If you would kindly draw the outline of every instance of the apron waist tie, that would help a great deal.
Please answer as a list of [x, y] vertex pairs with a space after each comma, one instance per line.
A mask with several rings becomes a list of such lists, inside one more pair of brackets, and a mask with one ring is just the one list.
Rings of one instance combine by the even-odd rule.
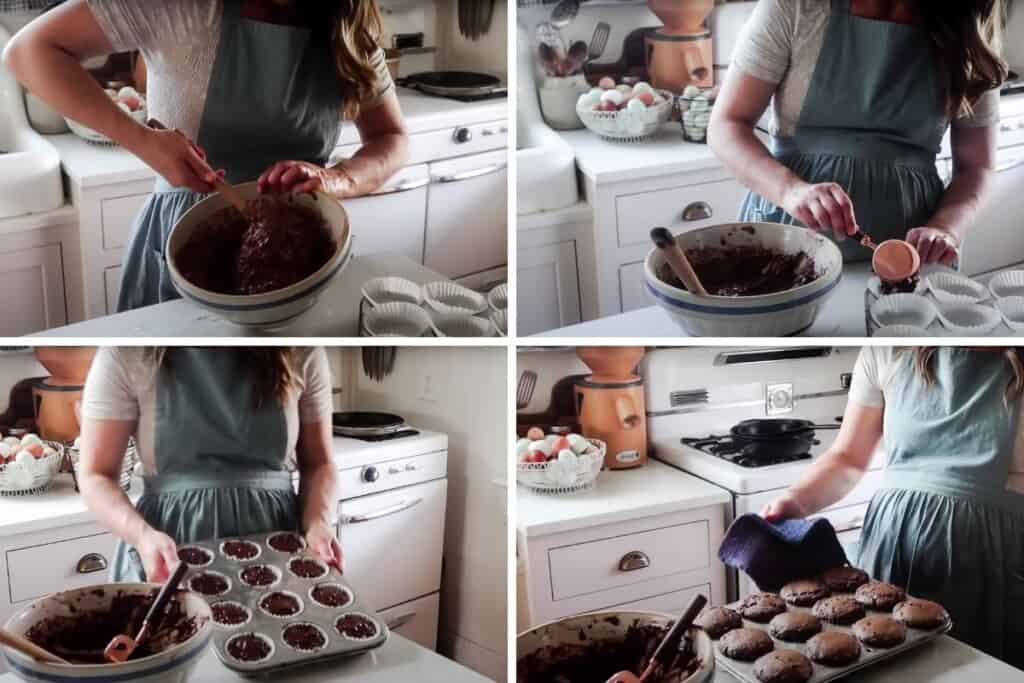
[[287, 491], [293, 491], [291, 472], [283, 471], [251, 472], [250, 473], [238, 472], [191, 474], [163, 474], [144, 477], [144, 493], [148, 495], [185, 491], [193, 491], [197, 489], [227, 489], [236, 488]]
[[997, 488], [961, 479], [914, 470], [896, 467], [886, 471], [879, 489], [898, 489], [911, 490], [964, 499], [983, 506], [996, 507], [1012, 514], [1024, 516], [1024, 495], [1005, 488]]
[[794, 137], [780, 137], [776, 136], [772, 138], [772, 153], [776, 158], [800, 155], [828, 155], [883, 162], [906, 166], [917, 166], [926, 168], [937, 175], [935, 166], [937, 154], [924, 149], [871, 134], [861, 134], [846, 130], [842, 134], [804, 130], [800, 130]]
[[158, 175], [156, 178], [154, 188], [154, 193], [169, 193], [192, 194], [202, 197], [209, 196], [203, 194], [197, 193], [187, 187], [174, 187], [167, 181], [163, 177]]

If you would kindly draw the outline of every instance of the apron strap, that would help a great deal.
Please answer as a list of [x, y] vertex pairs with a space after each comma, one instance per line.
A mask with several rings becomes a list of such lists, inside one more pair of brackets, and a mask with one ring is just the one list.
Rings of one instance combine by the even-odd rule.
[[200, 489], [230, 489], [235, 488], [292, 491], [292, 474], [286, 471], [254, 471], [250, 473], [236, 472], [219, 472], [178, 474], [161, 474], [144, 477], [145, 494], [152, 495], [173, 492], [190, 491]]
[[889, 163], [896, 165], [920, 167], [937, 173], [935, 166], [936, 153], [917, 146], [875, 135], [859, 135], [850, 131], [840, 134], [825, 129], [808, 127], [799, 129], [794, 137], [772, 136], [772, 153], [776, 158], [804, 155], [824, 155], [845, 156]]

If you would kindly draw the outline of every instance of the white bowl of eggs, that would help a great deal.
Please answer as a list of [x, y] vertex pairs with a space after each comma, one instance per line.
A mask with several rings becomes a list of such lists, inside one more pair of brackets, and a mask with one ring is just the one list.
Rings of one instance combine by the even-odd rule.
[[63, 447], [59, 444], [45, 441], [33, 433], [22, 437], [10, 436], [0, 440], [0, 495], [22, 495], [46, 490], [58, 472], [63, 458]]
[[[125, 86], [119, 90], [108, 89], [104, 92], [123, 110], [139, 123], [145, 125], [147, 121], [147, 105], [145, 96], [129, 86]], [[112, 145], [116, 144], [106, 136], [65, 116], [66, 122], [72, 133], [89, 142], [102, 145]]]
[[577, 434], [546, 434], [537, 427], [533, 427], [516, 443], [517, 480], [520, 484], [542, 493], [566, 493], [592, 489], [603, 466], [606, 449], [605, 443], [595, 439], [589, 439]]
[[609, 77], [604, 77], [599, 82], [598, 86], [583, 94], [577, 101], [576, 110], [581, 120], [588, 129], [604, 138], [620, 141], [637, 141], [654, 134], [669, 120], [674, 104], [674, 96], [670, 92], [656, 89], [643, 81], [632, 84], [617, 84]]

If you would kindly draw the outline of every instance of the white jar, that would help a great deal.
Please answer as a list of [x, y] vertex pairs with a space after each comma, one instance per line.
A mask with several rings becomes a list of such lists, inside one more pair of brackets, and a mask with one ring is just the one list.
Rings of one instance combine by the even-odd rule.
[[548, 77], [543, 80], [539, 89], [539, 99], [542, 115], [550, 127], [556, 130], [572, 130], [582, 128], [583, 124], [576, 112], [576, 105], [580, 96], [591, 88], [582, 75], [567, 77]]

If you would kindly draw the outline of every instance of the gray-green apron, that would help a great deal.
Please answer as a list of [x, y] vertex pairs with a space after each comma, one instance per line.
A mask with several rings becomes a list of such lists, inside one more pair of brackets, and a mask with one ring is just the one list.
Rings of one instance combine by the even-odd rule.
[[987, 653], [1024, 669], [1024, 496], [1006, 489], [1018, 426], [1020, 399], [1006, 402], [1003, 397], [1013, 374], [1009, 363], [1002, 353], [946, 347], [937, 349], [933, 361], [937, 382], [927, 387], [912, 366], [910, 354], [897, 357], [898, 367], [885, 388], [884, 443], [888, 457], [883, 486], [873, 497], [866, 516], [859, 551], [859, 565], [874, 577], [906, 586], [910, 594], [944, 603], [953, 618], [954, 636]]
[[[878, 242], [892, 238], [904, 238], [909, 229], [926, 225], [938, 207], [945, 188], [934, 164], [948, 123], [944, 94], [930, 42], [922, 27], [858, 17], [850, 12], [850, 0], [832, 0], [828, 27], [794, 136], [773, 138], [772, 155], [802, 179], [811, 183], [834, 182], [842, 186], [851, 198], [860, 229]], [[781, 208], [755, 193], [748, 194], [741, 208], [740, 221], [761, 221], [803, 225]], [[847, 238], [838, 243], [846, 261], [870, 260], [870, 250]]]
[[[197, 141], [205, 150], [212, 167], [226, 169], [226, 177], [232, 184], [256, 180], [268, 167], [281, 160], [302, 160], [325, 166], [341, 132], [344, 89], [338, 76], [328, 40], [307, 29], [273, 24], [243, 18], [243, 0], [223, 0], [222, 29]], [[205, 196], [183, 188], [173, 188], [161, 177], [134, 225], [131, 239], [124, 261], [118, 311], [124, 311], [181, 297], [172, 284], [163, 252], [171, 228], [188, 209]]]
[[[267, 532], [277, 530], [299, 530], [298, 501], [285, 466], [287, 446], [287, 423], [280, 403], [275, 399], [256, 406], [252, 378], [232, 348], [168, 348], [166, 369], [161, 370], [156, 379], [154, 434], [155, 475], [146, 477], [137, 509], [150, 526], [171, 536], [179, 544], [202, 540]], [[137, 553], [122, 542], [118, 547], [112, 569], [113, 581], [143, 581], [145, 574]]]

